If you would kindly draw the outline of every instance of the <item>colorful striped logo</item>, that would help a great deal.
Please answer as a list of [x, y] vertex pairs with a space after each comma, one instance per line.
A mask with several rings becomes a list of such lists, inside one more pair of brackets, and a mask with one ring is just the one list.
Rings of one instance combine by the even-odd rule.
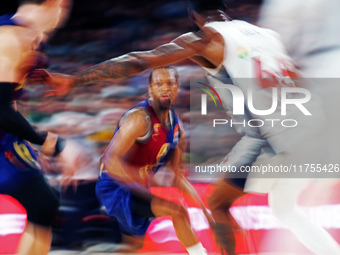
[[[217, 97], [222, 107], [223, 105], [221, 99], [219, 95], [215, 89], [209, 85], [205, 83], [199, 82], [198, 83], [200, 84], [206, 87], [207, 88], [197, 87], [200, 89], [205, 92], [211, 97], [215, 104], [216, 107], [217, 105], [217, 103], [213, 95], [208, 89], [210, 89]], [[206, 94], [202, 94], [201, 97], [201, 113], [202, 115], [206, 115], [207, 113], [207, 99]]]

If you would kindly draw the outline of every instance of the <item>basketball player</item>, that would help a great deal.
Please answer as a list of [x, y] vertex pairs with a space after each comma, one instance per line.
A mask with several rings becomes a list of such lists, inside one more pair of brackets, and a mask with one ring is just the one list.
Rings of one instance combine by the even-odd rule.
[[[217, 77], [220, 71], [226, 70], [236, 86], [241, 89], [246, 98], [249, 90], [253, 88], [253, 96], [260, 104], [261, 108], [267, 109], [271, 108], [272, 98], [271, 88], [276, 86], [283, 87], [289, 87], [294, 86], [290, 75], [294, 75], [295, 69], [290, 59], [287, 55], [277, 33], [267, 29], [263, 29], [243, 21], [230, 21], [223, 11], [224, 7], [222, 1], [203, 1], [203, 9], [198, 9], [198, 13], [192, 10], [190, 15], [194, 21], [201, 29], [199, 33], [188, 33], [178, 37], [168, 44], [162, 45], [152, 50], [143, 52], [133, 52], [104, 62], [83, 71], [70, 75], [48, 73], [44, 71], [40, 74], [45, 75], [46, 83], [54, 86], [57, 94], [65, 93], [70, 87], [83, 83], [123, 78], [138, 74], [145, 70], [189, 58], [203, 67], [213, 76]], [[274, 159], [280, 159], [280, 164], [307, 163], [310, 158], [317, 160], [321, 157], [312, 149], [316, 146], [311, 138], [319, 135], [324, 117], [317, 103], [312, 102], [307, 109], [312, 112], [313, 118], [310, 118], [296, 109], [290, 109], [287, 118], [294, 117], [304, 124], [296, 128], [288, 129], [277, 124], [273, 128], [269, 122], [260, 127], [260, 139], [250, 139], [258, 151], [262, 150], [263, 139], [267, 141], [274, 153], [281, 156]], [[259, 116], [252, 113], [251, 117], [265, 121], [266, 117], [272, 119], [283, 120], [281, 112], [277, 110], [271, 116]], [[242, 189], [237, 188], [227, 203], [244, 194]], [[222, 190], [230, 189], [230, 183], [221, 182]], [[228, 253], [234, 254], [233, 247], [229, 244]], [[251, 152], [250, 157], [256, 158], [257, 153]], [[217, 214], [215, 212], [215, 221], [219, 221]], [[225, 219], [228, 223], [231, 219]]]
[[[58, 74], [51, 74], [45, 78], [50, 78], [45, 82], [52, 85], [56, 84], [56, 93], [61, 94], [68, 90], [69, 86], [74, 84], [108, 79], [123, 78], [139, 73], [149, 68], [160, 65], [163, 63], [171, 63], [188, 57], [205, 68], [211, 73], [209, 79], [216, 79], [217, 73], [221, 74], [223, 70], [213, 70], [223, 65], [225, 48], [225, 41], [221, 33], [208, 26], [214, 21], [214, 23], [233, 27], [232, 23], [228, 21], [227, 16], [221, 11], [224, 7], [222, 2], [211, 2], [211, 6], [202, 6], [209, 9], [207, 14], [209, 22], [203, 17], [192, 11], [192, 17], [195, 21], [202, 29], [199, 33], [189, 33], [179, 37], [171, 43], [161, 46], [149, 52], [137, 52], [128, 54], [105, 62], [95, 67], [75, 75], [71, 77]], [[209, 200], [213, 215], [216, 222], [216, 228], [218, 235], [218, 241], [229, 254], [234, 254], [235, 246], [235, 240], [231, 226], [231, 216], [228, 210], [234, 200], [245, 194], [243, 191], [245, 181], [241, 179], [235, 179], [231, 181], [227, 179], [220, 182], [216, 191]], [[226, 164], [237, 164], [241, 165], [250, 164], [255, 161], [266, 141], [258, 134], [258, 130], [248, 129], [248, 134], [236, 146], [246, 153], [236, 154], [232, 152], [226, 157], [230, 158]], [[223, 98], [223, 103], [226, 108], [229, 98]], [[239, 21], [239, 26], [243, 24], [246, 27], [251, 25]], [[241, 78], [243, 75], [236, 74]], [[202, 26], [207, 22], [207, 26]], [[222, 74], [222, 78], [226, 78]], [[216, 84], [213, 80], [212, 84]]]
[[41, 146], [41, 153], [47, 156], [53, 156], [66, 164], [64, 176], [72, 175], [76, 169], [75, 161], [79, 153], [73, 143], [64, 141], [54, 133], [38, 133], [16, 109], [15, 100], [19, 98], [27, 77], [30, 73], [43, 59], [42, 55], [38, 51], [40, 43], [47, 40], [49, 35], [66, 17], [70, 4], [69, 0], [22, 0], [18, 9], [13, 17], [1, 17], [0, 36], [0, 121], [0, 193], [10, 195], [17, 199], [26, 209], [28, 222], [18, 249], [18, 254], [36, 255], [49, 253], [51, 241], [51, 226], [58, 208], [58, 200], [43, 177], [35, 152], [30, 143]]
[[[340, 7], [340, 1], [330, 0], [325, 1], [317, 0], [302, 2], [291, 0], [286, 1], [280, 0], [269, 0], [263, 2], [259, 23], [263, 27], [269, 28], [279, 33], [283, 43], [288, 53], [304, 78], [309, 80], [308, 87], [314, 97], [319, 96], [325, 116], [323, 130], [313, 137], [315, 150], [322, 147], [322, 152], [318, 156], [323, 158], [325, 164], [339, 164], [338, 152], [340, 147], [340, 138], [338, 130], [340, 119], [336, 111], [339, 107], [337, 96], [340, 92], [338, 84], [340, 70], [337, 60], [340, 53], [340, 35], [337, 25], [340, 21], [337, 11]], [[287, 180], [280, 180], [269, 192], [269, 204], [274, 215], [289, 228], [304, 245], [316, 254], [340, 254], [339, 245], [326, 230], [307, 218], [301, 211], [297, 203], [298, 197], [310, 182], [318, 182], [318, 186], [322, 186], [322, 190], [316, 189], [308, 190], [306, 199], [314, 199], [314, 196], [320, 192], [324, 193], [338, 179], [332, 178], [312, 178], [310, 179], [302, 179], [290, 180], [288, 184]], [[247, 191], [262, 186], [260, 180], [250, 179], [246, 186]]]
[[153, 195], [148, 190], [150, 180], [155, 173], [169, 161], [175, 174], [174, 186], [190, 194], [201, 203], [200, 199], [191, 185], [180, 172], [179, 167], [180, 156], [178, 143], [182, 136], [183, 131], [180, 127], [176, 114], [172, 107], [177, 98], [179, 85], [177, 71], [173, 68], [168, 66], [156, 68], [150, 73], [148, 90], [150, 98], [135, 105], [123, 115], [118, 124], [113, 138], [101, 159], [101, 169], [96, 188], [96, 193], [99, 200], [106, 208], [109, 216], [117, 221], [123, 234], [137, 238], [142, 239], [152, 218], [162, 216], [171, 215], [176, 233], [179, 239], [185, 246], [190, 255], [208, 254], [198, 240], [193, 230], [185, 207]]

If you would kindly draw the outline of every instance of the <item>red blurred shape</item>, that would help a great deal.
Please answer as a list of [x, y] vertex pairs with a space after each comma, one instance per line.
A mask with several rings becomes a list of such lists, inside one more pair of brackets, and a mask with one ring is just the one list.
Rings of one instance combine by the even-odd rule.
[[17, 250], [17, 246], [26, 226], [27, 220], [26, 211], [18, 201], [10, 196], [6, 195], [0, 195], [0, 254], [15, 254]]

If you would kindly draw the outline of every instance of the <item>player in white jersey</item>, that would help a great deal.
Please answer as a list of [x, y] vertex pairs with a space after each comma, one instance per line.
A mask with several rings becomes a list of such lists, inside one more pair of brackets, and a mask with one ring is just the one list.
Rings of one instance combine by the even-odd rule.
[[[339, 164], [340, 137], [338, 130], [340, 123], [340, 118], [336, 111], [340, 106], [337, 98], [340, 92], [337, 79], [340, 75], [340, 66], [336, 63], [340, 55], [340, 34], [338, 28], [340, 17], [338, 13], [340, 2], [336, 0], [313, 0], [305, 1], [283, 0], [266, 0], [263, 4], [259, 22], [260, 25], [279, 32], [289, 55], [297, 66], [301, 74], [309, 80], [308, 87], [314, 97], [316, 95], [320, 98], [325, 116], [323, 123], [323, 130], [314, 138], [316, 147], [321, 148], [323, 152], [322, 156], [326, 164], [333, 165]], [[269, 202], [274, 214], [290, 228], [304, 245], [317, 254], [340, 254], [339, 246], [324, 229], [307, 219], [298, 209], [296, 201], [301, 191], [311, 180], [300, 180], [288, 181], [282, 180], [269, 192]], [[335, 180], [322, 178], [322, 184], [317, 185], [323, 190], [309, 190], [309, 199], [313, 199], [313, 195], [319, 192], [325, 193], [325, 189], [332, 185]], [[248, 189], [256, 189], [254, 180], [246, 185]], [[256, 186], [262, 186], [258, 181]], [[290, 189], [286, 190], [288, 184]], [[320, 182], [320, 178], [316, 180]]]
[[[247, 194], [244, 189], [248, 173], [238, 174], [234, 176], [229, 174], [224, 179], [217, 181], [217, 186], [215, 191], [209, 198], [208, 202], [214, 218], [216, 222], [214, 229], [217, 242], [228, 254], [235, 254], [236, 240], [234, 234], [232, 214], [230, 214], [229, 210], [235, 200], [244, 195]], [[233, 147], [219, 165], [227, 167], [232, 166], [239, 171], [242, 166], [250, 166], [256, 161], [259, 156], [272, 156], [275, 154], [266, 140], [260, 134], [259, 128], [255, 127], [239, 125], [235, 125], [235, 130], [243, 136]], [[215, 69], [205, 68], [207, 72], [207, 79], [217, 92], [222, 101], [223, 107], [234, 123], [240, 123], [247, 122], [252, 118], [247, 110], [244, 115], [232, 115], [233, 109], [233, 101], [232, 94], [222, 86], [229, 81], [225, 78], [229, 76], [224, 68]]]
[[[286, 115], [281, 116], [280, 97], [281, 88], [294, 88], [294, 84], [289, 76], [294, 73], [294, 69], [276, 33], [267, 29], [262, 29], [242, 21], [229, 21], [223, 10], [223, 3], [218, 1], [203, 2], [205, 10], [201, 15], [191, 10], [191, 17], [202, 30], [197, 33], [187, 33], [177, 38], [170, 43], [162, 45], [150, 51], [134, 52], [106, 61], [90, 68], [70, 75], [42, 72], [46, 83], [54, 86], [56, 94], [64, 94], [72, 87], [83, 83], [123, 78], [138, 74], [148, 69], [177, 62], [184, 59], [189, 58], [203, 67], [219, 71], [223, 67], [228, 71], [236, 87], [240, 88], [246, 100], [253, 97], [257, 104], [253, 108], [263, 110], [274, 109], [268, 118], [275, 119], [275, 121], [266, 121], [266, 116], [257, 114], [255, 109], [247, 108], [252, 114], [248, 117], [257, 119], [264, 123], [259, 129], [261, 136], [265, 138], [278, 156], [275, 160], [280, 159], [283, 163], [303, 162], [304, 158], [300, 152], [304, 152], [306, 156], [316, 155], [311, 152], [312, 144], [307, 139], [317, 134], [319, 126], [310, 119], [305, 116], [306, 111], [312, 112], [313, 117], [319, 116], [322, 120], [322, 115], [315, 111], [316, 105], [309, 104], [305, 107], [304, 103], [309, 98], [298, 89], [288, 99], [299, 104], [288, 105]], [[298, 119], [300, 126], [296, 128], [287, 128], [279, 124], [286, 118]], [[244, 193], [238, 189], [232, 196], [236, 198]], [[222, 182], [224, 190], [233, 186]], [[227, 248], [230, 255], [234, 253], [233, 248]], [[214, 215], [217, 223], [219, 223], [219, 215]], [[254, 93], [248, 97], [249, 88]], [[211, 74], [216, 74], [213, 70], [209, 70]], [[273, 91], [278, 93], [276, 98]], [[253, 154], [251, 158], [257, 158]]]
[[[254, 100], [257, 100], [262, 105], [262, 109], [270, 109], [272, 101], [270, 86], [280, 82], [280, 86], [289, 88], [295, 85], [290, 77], [295, 75], [293, 72], [294, 69], [280, 42], [276, 33], [270, 30], [265, 30], [252, 26], [247, 25], [245, 22], [234, 21], [229, 27], [221, 25], [221, 22], [214, 22], [207, 25], [226, 37], [224, 39], [228, 46], [225, 55], [223, 67], [227, 69], [235, 84], [243, 90], [245, 96], [247, 96], [247, 91], [255, 88], [254, 95]], [[264, 137], [266, 137], [277, 154], [284, 153], [288, 154], [283, 162], [288, 160], [287, 164], [301, 159], [293, 157], [296, 151], [292, 150], [292, 154], [289, 155], [289, 149], [299, 146], [299, 139], [302, 141], [306, 138], [301, 136], [301, 132], [294, 130], [285, 130], [285, 128], [266, 126], [260, 128], [254, 128], [248, 126], [240, 131], [246, 134], [227, 156], [227, 161], [221, 164], [230, 164], [239, 167], [253, 164], [262, 152], [264, 147], [270, 150], [272, 156], [274, 153]], [[227, 238], [221, 238], [219, 241], [228, 252], [228, 254], [234, 254], [235, 244], [231, 227], [231, 216], [224, 214], [235, 200], [240, 196], [244, 194], [241, 179], [231, 179], [220, 182], [215, 192], [210, 199], [210, 206], [213, 212], [213, 215], [217, 222], [216, 227], [216, 231]], [[225, 109], [232, 109], [231, 100], [227, 98], [222, 85], [214, 86], [222, 98]], [[266, 118], [273, 119], [282, 119], [280, 112], [275, 112], [275, 117], [258, 116], [245, 113], [242, 117], [247, 120], [254, 118], [265, 120]], [[268, 186], [273, 188], [278, 181], [276, 177], [275, 179], [269, 179], [261, 180], [261, 184], [265, 183], [267, 187], [264, 192], [268, 192]], [[221, 74], [221, 66], [214, 69], [205, 69], [211, 74], [215, 76]], [[290, 113], [295, 117], [296, 111]], [[263, 189], [257, 189], [254, 191], [263, 191]], [[212, 84], [219, 84], [215, 80]], [[261, 109], [258, 104], [256, 109]], [[263, 87], [257, 90], [256, 87]], [[229, 105], [224, 103], [229, 101]], [[263, 38], [267, 41], [262, 42]]]
[[338, 25], [340, 21], [339, 11], [340, 7], [340, 2], [336, 0], [311, 0], [305, 1], [283, 0], [265, 0], [262, 5], [259, 22], [261, 26], [271, 29], [279, 33], [287, 51], [304, 76], [308, 78], [339, 78], [340, 74], [340, 67], [336, 62], [340, 55], [340, 34]]
[[[224, 66], [233, 78], [233, 81], [245, 91], [250, 88], [246, 86], [254, 86], [246, 80], [236, 78], [245, 77], [251, 77], [254, 72], [256, 65], [261, 64], [261, 73], [255, 73], [257, 78], [266, 78], [265, 75], [269, 78], [274, 74], [278, 79], [283, 78], [283, 86], [290, 86], [294, 83], [289, 79], [284, 78], [288, 75], [293, 75], [290, 71], [294, 69], [289, 64], [289, 58], [284, 54], [283, 45], [276, 40], [272, 41], [268, 44], [257, 45], [256, 37], [257, 29], [253, 30], [239, 23], [237, 30], [229, 29], [225, 26], [215, 23], [210, 23], [206, 26], [211, 26], [217, 31], [226, 36], [225, 39], [227, 46], [227, 56], [234, 56], [228, 59]], [[276, 216], [289, 227], [304, 245], [317, 254], [340, 254], [338, 245], [325, 230], [310, 220], [296, 208], [297, 197], [305, 186], [308, 180], [304, 179], [273, 179], [269, 180], [249, 179], [253, 182], [257, 183], [257, 189], [251, 186], [245, 191], [262, 191], [269, 192], [269, 204], [275, 216]], [[275, 165], [286, 164], [290, 164], [297, 165], [315, 162], [325, 165], [328, 154], [317, 149], [319, 145], [321, 149], [330, 141], [328, 136], [321, 130], [327, 125], [323, 125], [330, 121], [322, 115], [324, 115], [323, 106], [317, 97], [313, 94], [315, 100], [308, 105], [307, 109], [312, 111], [312, 117], [308, 119], [301, 115], [297, 118], [302, 124], [313, 128], [309, 129], [303, 128], [292, 130], [286, 130], [283, 128], [269, 129], [265, 127], [261, 127], [261, 133], [269, 142], [276, 153], [281, 155], [272, 161]], [[266, 100], [270, 99], [264, 90], [260, 90], [254, 98], [259, 99], [262, 95], [261, 103], [266, 106], [264, 109], [269, 109], [270, 105], [266, 105]], [[233, 32], [238, 41], [232, 40], [230, 34]], [[248, 63], [248, 69], [243, 60], [248, 57]], [[281, 118], [280, 115], [271, 116], [271, 118]], [[233, 52], [239, 52], [239, 56], [232, 55]], [[253, 37], [253, 40], [245, 39], [245, 37]], [[328, 86], [326, 91], [329, 92], [332, 87]], [[296, 117], [294, 111], [291, 116]], [[313, 142], [304, 144], [308, 140]], [[266, 40], [271, 40], [269, 35]], [[249, 61], [255, 61], [254, 65]], [[304, 132], [308, 130], [309, 134]], [[264, 32], [261, 36], [265, 36]], [[330, 162], [338, 162], [334, 160]], [[311, 88], [311, 91], [316, 91]]]
[[309, 85], [309, 89], [311, 90], [321, 98], [326, 115], [327, 127], [328, 134], [332, 134], [327, 141], [322, 143], [323, 148], [327, 151], [328, 162], [335, 163], [339, 163], [338, 151], [340, 150], [340, 136], [338, 130], [340, 123], [340, 117], [336, 110], [340, 108], [338, 97], [340, 91], [339, 82], [336, 78], [340, 78], [340, 66], [337, 61], [340, 57], [340, 34], [338, 26], [340, 19], [338, 12], [340, 8], [340, 1], [334, 0], [311, 0], [307, 1], [281, 0], [266, 0], [263, 4], [259, 21], [260, 25], [277, 31], [281, 36], [288, 53], [298, 67], [303, 76], [313, 81]]

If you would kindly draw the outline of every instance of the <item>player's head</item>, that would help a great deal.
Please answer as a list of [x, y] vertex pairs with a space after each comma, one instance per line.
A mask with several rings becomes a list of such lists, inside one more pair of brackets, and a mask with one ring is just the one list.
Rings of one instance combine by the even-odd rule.
[[33, 28], [43, 33], [47, 33], [51, 32], [62, 24], [68, 16], [71, 6], [72, 0], [18, 0], [19, 6], [18, 10], [14, 18], [21, 22], [25, 25], [29, 27]]
[[201, 28], [205, 23], [215, 21], [219, 21], [231, 19], [225, 14], [225, 8], [226, 8], [223, 0], [189, 0], [189, 4], [188, 9], [190, 18]]
[[159, 107], [160, 110], [166, 110], [170, 109], [172, 104], [174, 104], [177, 99], [178, 94], [179, 82], [179, 78], [177, 70], [171, 66], [165, 66], [163, 67], [159, 67], [152, 70], [149, 76], [149, 84], [148, 89], [150, 100], [152, 100], [156, 107]]

